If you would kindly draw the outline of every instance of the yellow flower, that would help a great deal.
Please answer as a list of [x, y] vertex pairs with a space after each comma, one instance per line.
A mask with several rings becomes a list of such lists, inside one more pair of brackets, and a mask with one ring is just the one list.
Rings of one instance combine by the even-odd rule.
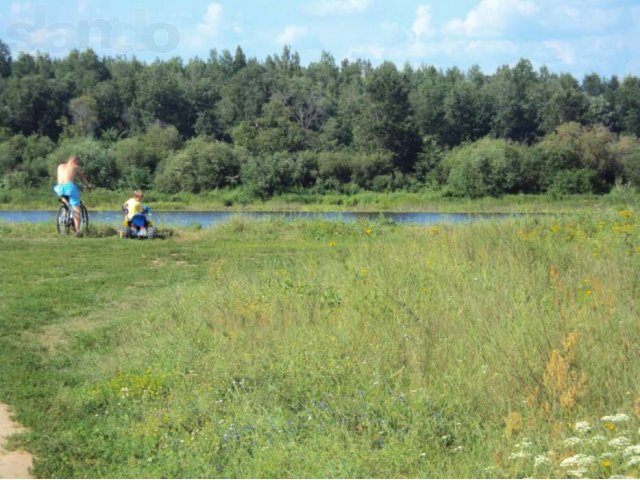
[[615, 430], [616, 429], [616, 425], [613, 423], [605, 423], [604, 426], [607, 429], [611, 431]]
[[372, 234], [372, 229], [369, 227], [367, 227], [364, 232], [367, 236], [371, 236]]
[[558, 233], [561, 229], [560, 225], [556, 224], [553, 224], [550, 228], [551, 232], [554, 233]]
[[611, 468], [612, 464], [612, 462], [610, 460], [606, 459], [601, 461], [601, 466], [604, 468]]
[[628, 210], [623, 210], [618, 212], [619, 215], [625, 218], [630, 218], [633, 216], [633, 212], [632, 211], [627, 209]]
[[335, 247], [336, 246], [336, 242], [335, 240], [331, 240], [329, 243], [330, 248], [331, 247]]

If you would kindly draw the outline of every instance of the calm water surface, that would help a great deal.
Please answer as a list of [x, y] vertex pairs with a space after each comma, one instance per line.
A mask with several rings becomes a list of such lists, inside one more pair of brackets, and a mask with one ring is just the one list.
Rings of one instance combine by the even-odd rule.
[[[303, 219], [314, 219], [319, 218], [347, 222], [384, 218], [398, 223], [414, 224], [460, 223], [482, 220], [498, 219], [514, 216], [510, 214], [462, 213], [399, 212], [220, 212], [208, 211], [204, 212], [190, 211], [152, 211], [151, 217], [158, 227], [182, 227], [196, 225], [207, 227], [226, 221], [235, 216], [254, 218], [276, 217], [288, 220]], [[55, 212], [47, 211], [0, 211], [0, 221], [12, 223], [37, 223], [48, 222], [55, 223]], [[122, 213], [118, 211], [89, 211], [90, 221], [96, 223], [119, 225], [122, 219]]]

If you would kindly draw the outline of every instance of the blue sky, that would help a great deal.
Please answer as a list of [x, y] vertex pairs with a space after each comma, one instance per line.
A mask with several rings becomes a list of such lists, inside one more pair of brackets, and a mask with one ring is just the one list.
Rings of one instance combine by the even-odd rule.
[[0, 0], [0, 38], [9, 45], [14, 55], [21, 51], [49, 53], [53, 56], [64, 56], [72, 48], [92, 48], [101, 55], [124, 55], [150, 61], [178, 56], [186, 60], [195, 57], [207, 58], [211, 48], [235, 50], [239, 44], [247, 56], [263, 60], [267, 55], [281, 52], [285, 44], [300, 54], [303, 65], [317, 61], [323, 50], [332, 54], [336, 60], [364, 58], [376, 65], [388, 59], [400, 67], [407, 63], [415, 66], [430, 65], [445, 69], [455, 66], [465, 70], [476, 63], [488, 75], [501, 65], [514, 64], [521, 58], [527, 58], [538, 68], [545, 65], [554, 73], [570, 73], [579, 79], [592, 72], [605, 76], [640, 76], [640, 0], [458, 0], [440, 1], [418, 0], [304, 0], [300, 1], [218, 0], [181, 0], [170, 2], [123, 0]]

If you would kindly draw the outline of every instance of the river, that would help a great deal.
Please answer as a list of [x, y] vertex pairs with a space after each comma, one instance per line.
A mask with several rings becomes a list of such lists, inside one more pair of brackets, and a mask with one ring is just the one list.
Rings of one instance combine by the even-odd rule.
[[[253, 218], [261, 218], [270, 217], [283, 218], [287, 220], [320, 218], [333, 221], [354, 222], [360, 220], [372, 220], [382, 217], [397, 223], [408, 224], [464, 223], [481, 220], [513, 217], [513, 214], [461, 213], [407, 212], [305, 212], [295, 211], [261, 212], [181, 211], [158, 211], [152, 212], [151, 216], [157, 227], [185, 227], [197, 225], [204, 227], [209, 227], [228, 220], [234, 216], [241, 216]], [[24, 210], [26, 211], [0, 211], [0, 222], [17, 223], [39, 223], [50, 222], [54, 225], [56, 213], [51, 211], [46, 211]], [[122, 219], [122, 213], [118, 211], [89, 211], [90, 223], [119, 225]]]

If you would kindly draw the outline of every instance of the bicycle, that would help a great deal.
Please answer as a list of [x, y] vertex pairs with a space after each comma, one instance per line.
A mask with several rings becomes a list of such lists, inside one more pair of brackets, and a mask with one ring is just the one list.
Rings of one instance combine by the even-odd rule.
[[58, 209], [56, 217], [56, 224], [57, 232], [62, 235], [74, 232], [77, 234], [83, 234], [87, 232], [89, 227], [89, 219], [88, 212], [83, 202], [80, 203], [80, 227], [78, 232], [75, 231], [74, 218], [74, 210], [69, 203], [69, 197], [65, 195], [58, 198], [58, 199], [61, 204]]

